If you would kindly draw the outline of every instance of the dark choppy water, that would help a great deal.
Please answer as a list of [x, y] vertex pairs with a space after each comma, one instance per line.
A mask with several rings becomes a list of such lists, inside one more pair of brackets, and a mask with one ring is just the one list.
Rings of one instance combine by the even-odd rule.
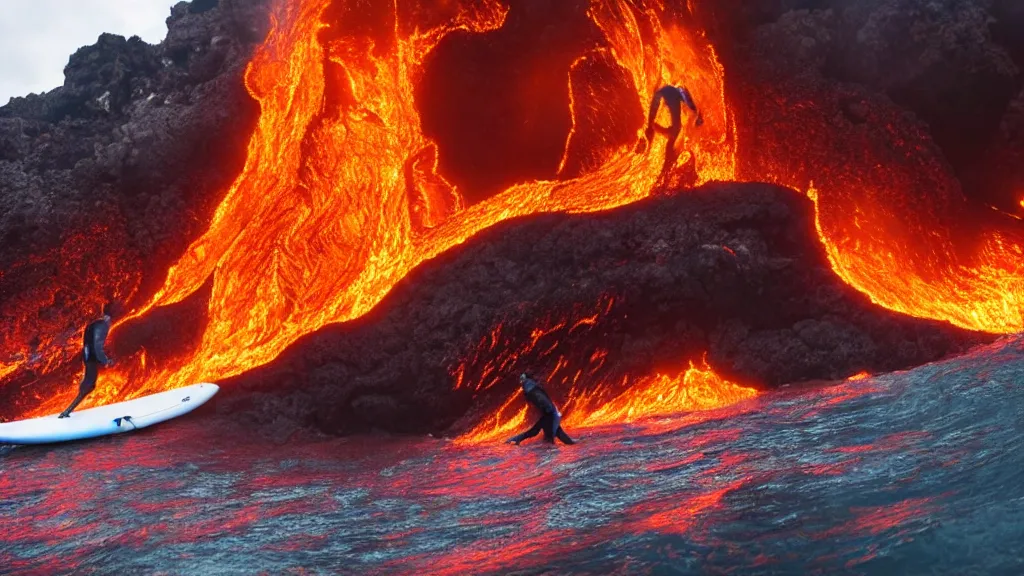
[[1021, 340], [1009, 340], [957, 360], [825, 389], [776, 393], [712, 414], [580, 432], [582, 444], [557, 450], [544, 445], [463, 447], [435, 439], [339, 439], [295, 445], [268, 444], [246, 433], [221, 435], [199, 416], [121, 437], [61, 446], [2, 449], [0, 463], [0, 573], [249, 574], [383, 573], [388, 574], [546, 573], [555, 574], [1024, 574], [1024, 409], [1024, 353]]

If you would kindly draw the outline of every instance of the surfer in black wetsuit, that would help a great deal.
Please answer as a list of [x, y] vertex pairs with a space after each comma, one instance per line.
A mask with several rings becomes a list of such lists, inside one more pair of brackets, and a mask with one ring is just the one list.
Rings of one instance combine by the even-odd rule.
[[538, 382], [525, 373], [520, 376], [520, 382], [527, 401], [541, 411], [542, 415], [532, 428], [509, 439], [507, 443], [514, 443], [518, 445], [524, 440], [535, 436], [543, 430], [545, 441], [554, 443], [556, 437], [565, 444], [570, 445], [576, 442], [560, 427], [561, 414], [550, 397], [538, 383]]
[[107, 357], [104, 352], [103, 347], [110, 328], [112, 317], [112, 305], [108, 304], [103, 308], [103, 317], [89, 324], [84, 331], [83, 350], [84, 375], [80, 383], [78, 395], [65, 411], [60, 414], [58, 418], [67, 418], [83, 399], [94, 390], [100, 366], [109, 367], [114, 366], [114, 361]]
[[[695, 115], [694, 125], [698, 127], [703, 125], [703, 115], [698, 109], [689, 91], [684, 87], [666, 85], [655, 93], [650, 106], [645, 136], [648, 143], [652, 142], [656, 128], [665, 133], [668, 139], [665, 160], [662, 171], [662, 178], [666, 175], [668, 171], [674, 164], [678, 155], [675, 150], [675, 146], [682, 129], [682, 107], [684, 103]], [[662, 101], [664, 101], [671, 115], [671, 124], [667, 129], [655, 124], [656, 117]]]

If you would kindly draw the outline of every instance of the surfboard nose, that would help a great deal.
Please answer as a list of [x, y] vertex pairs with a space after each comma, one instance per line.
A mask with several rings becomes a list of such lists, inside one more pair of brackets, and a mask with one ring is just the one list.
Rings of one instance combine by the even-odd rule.
[[197, 387], [194, 395], [201, 397], [196, 399], [202, 402], [207, 401], [219, 392], [220, 388], [217, 384], [209, 383], [201, 383], [195, 386]]

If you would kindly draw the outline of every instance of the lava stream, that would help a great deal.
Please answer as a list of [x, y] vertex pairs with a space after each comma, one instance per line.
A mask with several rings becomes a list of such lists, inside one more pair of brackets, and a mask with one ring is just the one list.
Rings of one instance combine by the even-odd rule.
[[[757, 396], [758, 391], [723, 379], [702, 360], [699, 366], [691, 362], [689, 368], [677, 375], [658, 374], [632, 379], [626, 377], [612, 386], [602, 383], [589, 392], [582, 391], [583, 386], [571, 388], [567, 395], [571, 399], [559, 409], [563, 412], [563, 425], [570, 431], [613, 424], [634, 422], [646, 419], [671, 416], [686, 412], [706, 411], [726, 407]], [[461, 444], [487, 443], [505, 439], [531, 426], [530, 411], [521, 393], [515, 392], [496, 411], [471, 430], [456, 439]], [[619, 391], [608, 399], [602, 399], [609, 387]]]
[[[452, 371], [456, 390], [469, 390], [479, 397], [492, 390], [513, 388], [519, 373], [536, 371], [564, 415], [563, 422], [567, 429], [586, 428], [726, 407], [757, 396], [757, 390], [730, 382], [716, 374], [702, 357], [699, 365], [691, 361], [689, 367], [672, 374], [637, 375], [623, 374], [618, 365], [608, 362], [610, 352], [602, 346], [603, 336], [621, 314], [614, 311], [617, 299], [606, 295], [593, 306], [575, 305], [572, 310], [539, 315], [530, 330], [503, 321], [494, 327]], [[468, 432], [458, 438], [458, 443], [471, 444], [503, 439], [530, 426], [529, 409], [521, 393], [516, 390], [499, 407]]]
[[[711, 180], [761, 180], [808, 191], [817, 208], [818, 231], [836, 273], [884, 307], [989, 332], [1011, 332], [1023, 329], [1024, 275], [1021, 244], [1015, 236], [988, 231], [976, 249], [966, 250], [939, 224], [955, 217], [959, 204], [915, 205], [911, 164], [869, 172], [843, 171], [847, 159], [836, 155], [820, 162], [799, 151], [817, 151], [813, 139], [791, 147], [799, 135], [770, 125], [758, 127], [781, 155], [776, 161], [750, 162], [750, 157], [770, 155], [761, 143], [744, 142], [726, 93], [724, 69], [702, 32], [669, 22], [663, 1], [592, 0], [588, 16], [603, 36], [603, 46], [581, 55], [568, 74], [572, 121], [560, 167], [564, 169], [581, 149], [588, 152], [578, 178], [521, 183], [473, 206], [437, 171], [439, 147], [423, 134], [419, 110], [409, 101], [424, 73], [424, 63], [441, 41], [454, 32], [482, 34], [502, 28], [508, 9], [497, 0], [403, 1], [376, 4], [388, 14], [365, 16], [370, 6], [352, 1], [291, 0], [280, 4], [271, 32], [246, 71], [246, 87], [262, 108], [259, 123], [249, 143], [246, 165], [216, 211], [208, 229], [169, 270], [165, 284], [133, 317], [182, 301], [212, 278], [207, 325], [197, 348], [184, 360], [157, 368], [136, 357], [125, 362], [116, 374], [117, 385], [90, 399], [95, 404], [196, 382], [223, 379], [269, 362], [296, 339], [328, 324], [357, 318], [375, 306], [413, 268], [504, 219], [544, 212], [593, 212], [632, 203], [649, 195], [659, 174], [665, 139], [657, 138], [646, 154], [634, 154], [632, 146], [605, 146], [599, 126], [589, 126], [601, 85], [587, 76], [587, 61], [611, 58], [629, 79], [633, 107], [642, 112], [655, 88], [667, 82], [687, 85], [704, 111], [703, 128], [683, 133], [681, 159], [695, 161], [696, 185]], [[47, 413], [68, 400], [71, 390], [28, 409], [31, 414]], [[807, 106], [783, 110], [797, 118]], [[596, 142], [580, 140], [597, 133]]]
[[[517, 185], [485, 201], [466, 208], [433, 228], [414, 226], [403, 167], [435, 144], [422, 137], [415, 107], [401, 104], [412, 91], [424, 58], [445, 35], [459, 28], [479, 33], [501, 27], [506, 13], [496, 1], [459, 5], [446, 22], [425, 32], [405, 23], [403, 9], [395, 9], [394, 49], [384, 57], [375, 56], [370, 43], [339, 35], [321, 43], [323, 3], [310, 0], [288, 4], [248, 71], [246, 84], [263, 109], [259, 125], [251, 141], [248, 164], [217, 211], [209, 230], [169, 272], [165, 287], [134, 316], [186, 299], [213, 274], [208, 327], [192, 360], [180, 368], [150, 378], [134, 394], [195, 382], [225, 378], [273, 360], [292, 341], [325, 325], [358, 317], [374, 307], [409, 270], [502, 220], [546, 211], [587, 212], [614, 208], [648, 196], [660, 172], [665, 140], [657, 139], [648, 155], [633, 155], [631, 145], [617, 150], [600, 169], [571, 180], [532, 182]], [[647, 94], [658, 84], [684, 81], [705, 107], [702, 134], [685, 139], [686, 146], [707, 160], [698, 163], [699, 182], [733, 177], [734, 165], [721, 66], [707, 41], [682, 29], [661, 29], [656, 12], [634, 10], [627, 2], [596, 2], [589, 15], [605, 34], [619, 62], [635, 81], [636, 107], [644, 108]], [[324, 109], [339, 97], [328, 93], [331, 81], [343, 83], [358, 106]], [[574, 94], [587, 94], [586, 79], [570, 76]], [[641, 24], [659, 35], [653, 44], [641, 38]], [[435, 188], [445, 182], [436, 174], [428, 174]]]

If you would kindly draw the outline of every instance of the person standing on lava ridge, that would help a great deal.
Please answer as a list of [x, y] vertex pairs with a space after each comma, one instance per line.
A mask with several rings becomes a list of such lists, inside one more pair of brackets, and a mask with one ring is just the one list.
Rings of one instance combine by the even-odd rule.
[[561, 428], [560, 424], [562, 415], [544, 389], [528, 373], [522, 373], [519, 379], [527, 401], [542, 412], [541, 418], [528, 430], [511, 438], [506, 442], [519, 445], [522, 441], [535, 436], [543, 430], [545, 441], [554, 444], [556, 437], [567, 445], [575, 444], [574, 440]]
[[105, 355], [103, 348], [112, 321], [113, 305], [108, 303], [103, 309], [103, 314], [101, 318], [94, 321], [87, 326], [84, 332], [83, 351], [84, 374], [79, 386], [79, 394], [67, 408], [57, 418], [67, 418], [83, 399], [95, 389], [100, 365], [111, 368], [115, 362]]
[[[653, 140], [654, 134], [656, 129], [666, 135], [668, 139], [664, 164], [662, 170], [660, 179], [664, 180], [669, 170], [674, 164], [678, 157], [675, 146], [682, 129], [682, 107], [684, 103], [695, 115], [694, 126], [699, 127], [703, 125], [703, 115], [698, 109], [690, 93], [685, 87], [666, 85], [661, 88], [655, 93], [650, 106], [645, 134], [648, 147]], [[662, 101], [664, 101], [669, 110], [671, 117], [671, 125], [667, 128], [657, 125], [655, 121]]]

